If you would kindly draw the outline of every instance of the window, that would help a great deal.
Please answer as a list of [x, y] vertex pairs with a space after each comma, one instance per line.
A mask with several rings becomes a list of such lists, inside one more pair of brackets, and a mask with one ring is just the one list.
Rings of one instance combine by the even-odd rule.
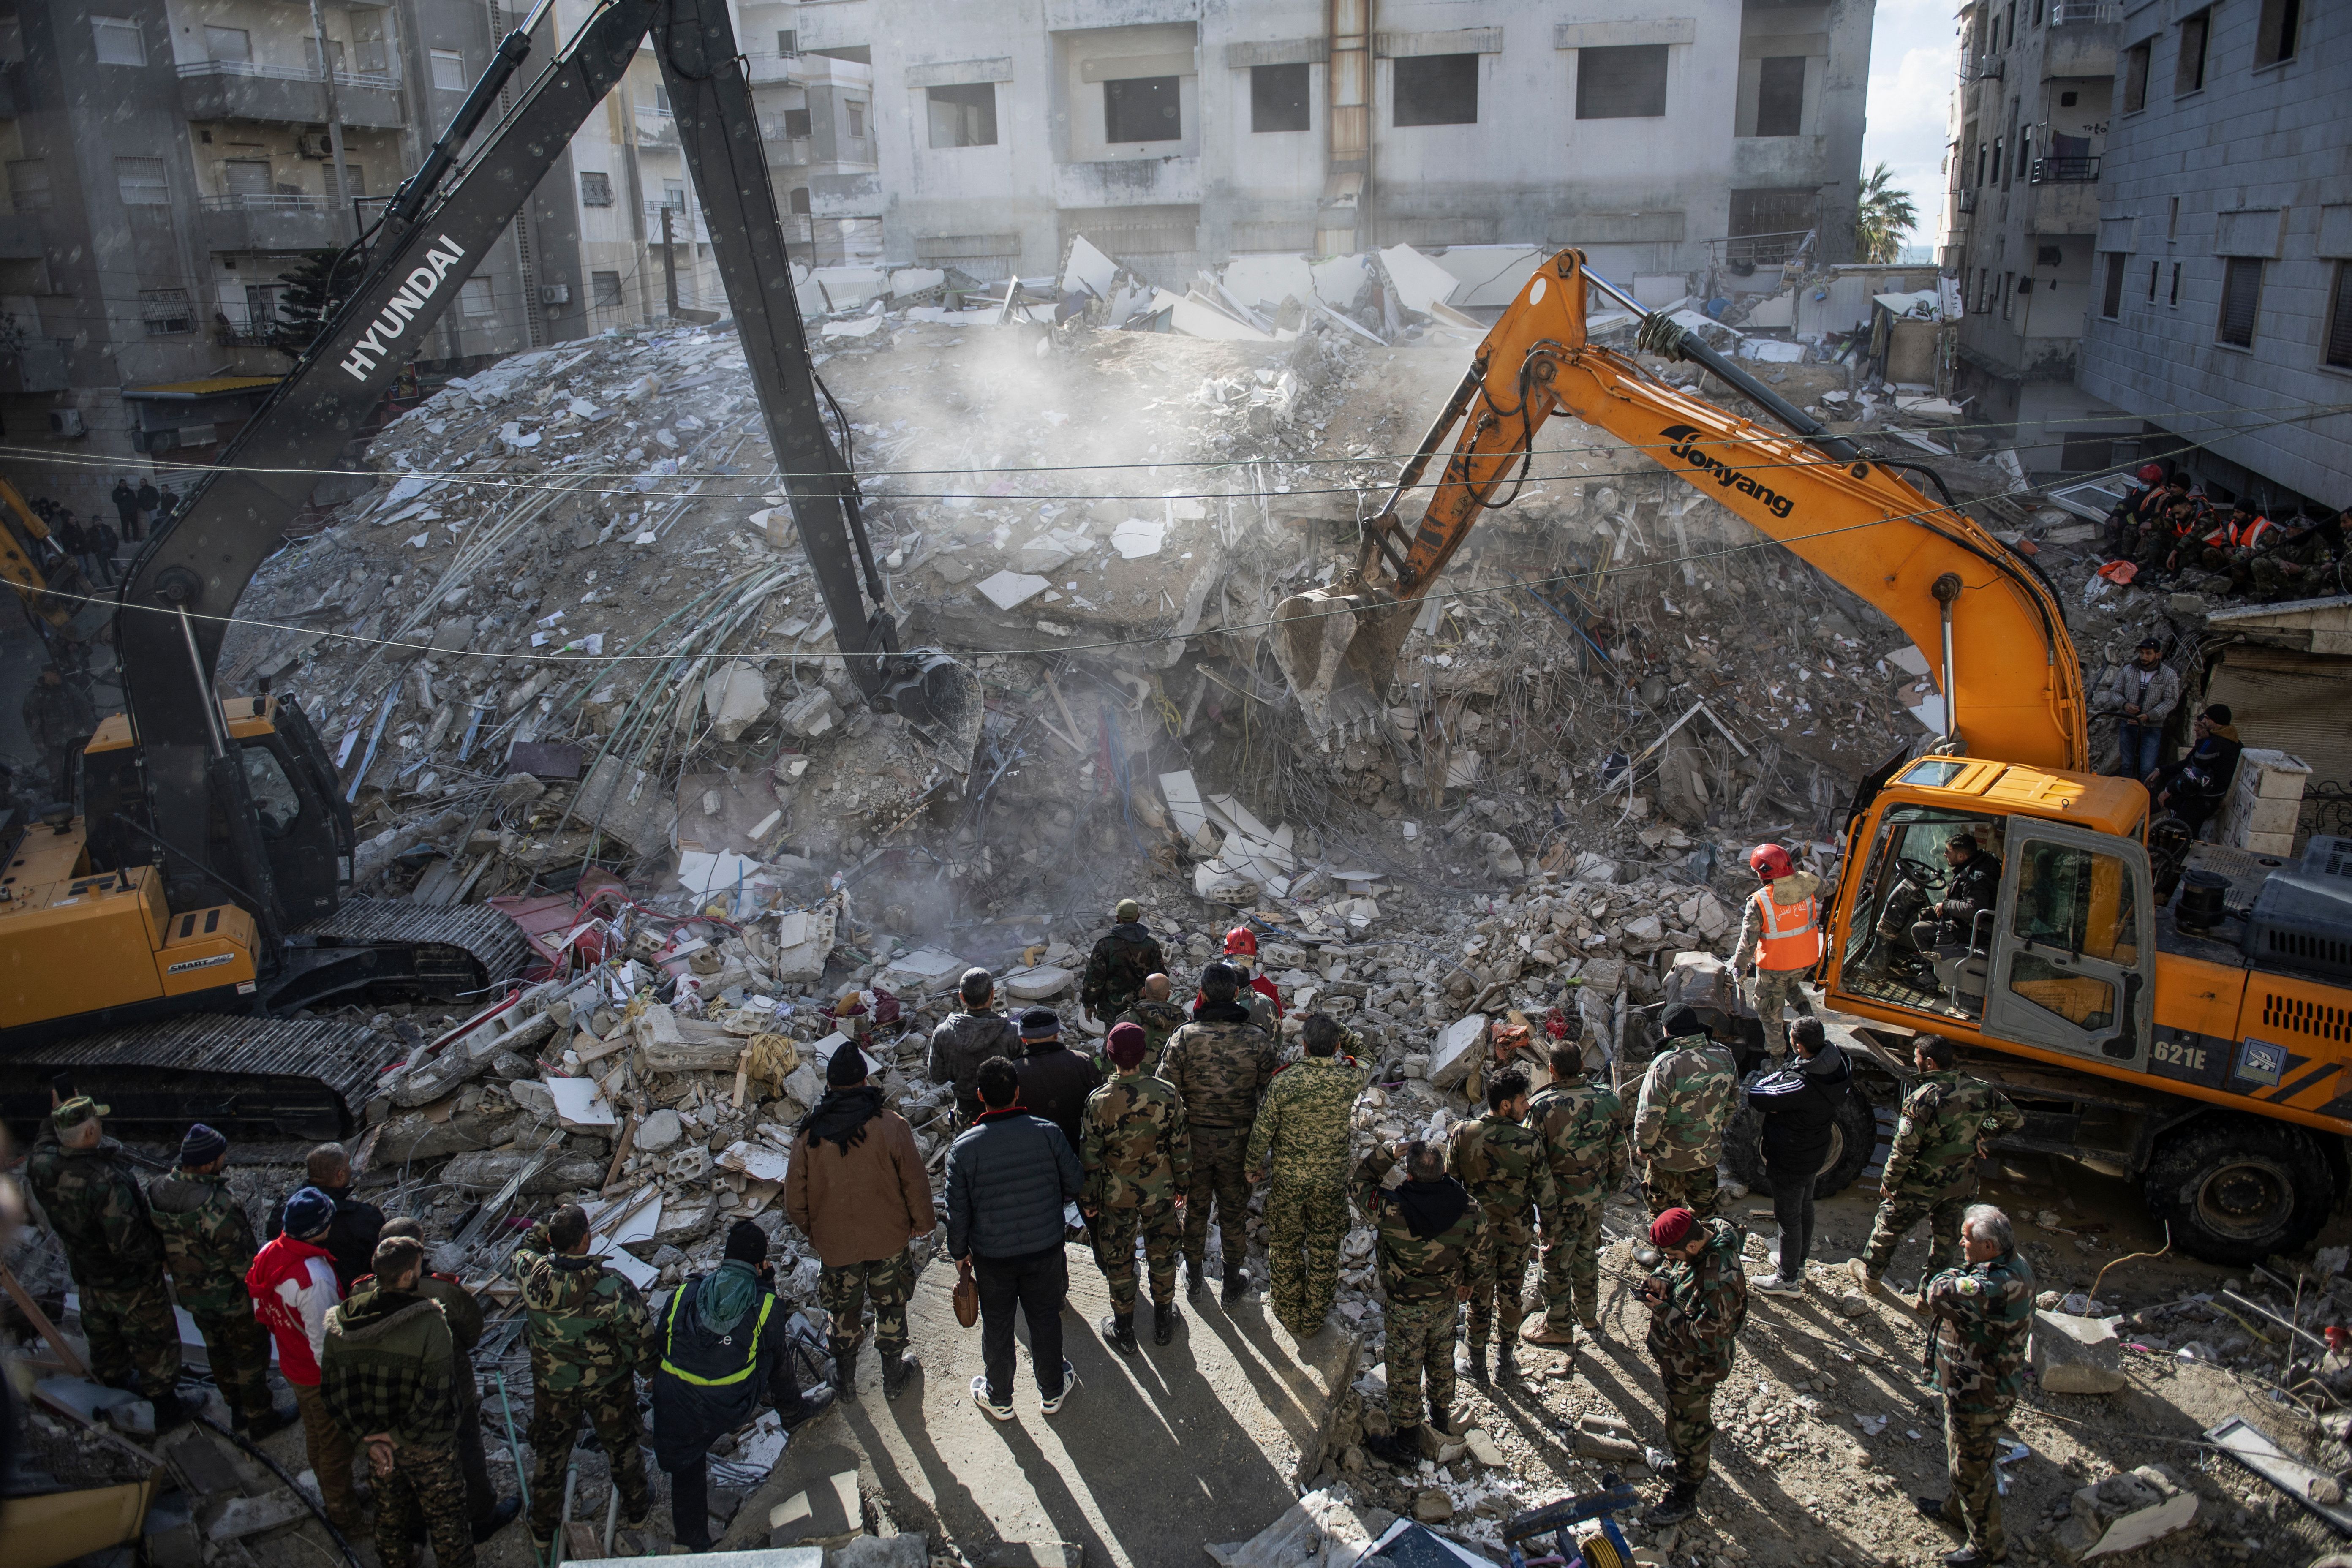
[[1995, 137], [1991, 149], [1991, 170], [1993, 181], [2007, 184], [2007, 164], [2005, 152], [2007, 142], [2006, 137]]
[[2176, 94], [2186, 94], [2201, 89], [2205, 82], [2210, 17], [2210, 10], [2185, 18], [2180, 25], [2175, 89]]
[[137, 20], [93, 16], [89, 20], [93, 32], [97, 60], [102, 64], [142, 66], [147, 65], [147, 49], [142, 29]]
[[2028, 179], [2031, 175], [2033, 158], [2032, 127], [2020, 130], [2017, 145], [2017, 153], [2014, 168], [2014, 177], [2021, 180]]
[[252, 59], [250, 33], [248, 29], [211, 26], [204, 28], [208, 58], [215, 61], [250, 63]]
[[2060, 98], [2060, 107], [2072, 108], [2077, 106], [2079, 100], [2079, 92], [2072, 90], [2061, 91]]
[[778, 55], [785, 57], [797, 57], [800, 53], [796, 28], [791, 29], [779, 29], [776, 34]]
[[674, 210], [683, 211], [686, 205], [686, 187], [682, 182], [665, 180], [664, 184], [662, 205]]
[[2115, 440], [2105, 433], [2067, 432], [2063, 434], [2060, 468], [2072, 473], [2107, 468], [2113, 463]]
[[998, 142], [995, 84], [984, 82], [928, 88], [929, 144], [935, 149], [996, 145]]
[[1180, 77], [1169, 76], [1107, 80], [1104, 84], [1106, 141], [1112, 144], [1181, 139]]
[[[365, 195], [365, 185], [362, 164], [348, 163], [343, 165], [345, 184], [344, 193], [347, 197], [354, 199], [363, 198]], [[331, 178], [329, 178], [327, 195], [333, 195]]]
[[664, 116], [673, 115], [673, 109], [669, 92], [666, 84], [656, 84], [655, 88], [655, 100], [652, 112]]
[[459, 51], [436, 48], [429, 51], [429, 63], [431, 84], [436, 90], [463, 91], [468, 86], [463, 54]]
[[2250, 349], [2254, 335], [2263, 266], [2261, 258], [2224, 258], [2223, 289], [2219, 321], [2218, 342], [2233, 346]]
[[1252, 67], [1251, 79], [1252, 132], [1296, 132], [1310, 130], [1309, 92], [1309, 65], [1303, 62]]
[[613, 188], [609, 173], [583, 171], [579, 174], [581, 201], [584, 206], [608, 207], [614, 205]]
[[236, 196], [266, 196], [271, 193], [272, 165], [267, 158], [226, 159], [222, 165], [225, 194]]
[[461, 315], [478, 319], [493, 316], [496, 308], [491, 283], [488, 279], [475, 278], [465, 281], [459, 289], [457, 303]]
[[247, 331], [257, 334], [268, 331], [278, 321], [279, 286], [274, 285], [248, 285], [245, 287]]
[[2003, 48], [2013, 46], [2016, 18], [2016, 6], [2013, 2], [2006, 7]]
[[2175, 261], [2171, 268], [2168, 304], [2177, 308], [2179, 303], [2182, 265]]
[[2138, 111], [2145, 109], [2153, 41], [2144, 41], [2128, 48], [2125, 53], [2123, 110], [2126, 113]]
[[2113, 320], [2119, 317], [2127, 258], [2123, 253], [2109, 253], [2103, 293], [2101, 314], [2104, 318]]
[[2149, 265], [2149, 272], [2147, 291], [2147, 301], [2153, 304], [2158, 298], [2160, 264], [2152, 260]]
[[812, 212], [810, 189], [805, 186], [796, 186], [788, 191], [788, 210], [794, 215], [808, 215]]
[[805, 139], [813, 136], [813, 122], [811, 111], [804, 108], [787, 109], [782, 111], [783, 135], [788, 139]]
[[847, 135], [851, 140], [862, 140], [866, 135], [866, 102], [856, 100], [845, 100], [845, 104]]
[[43, 211], [51, 208], [53, 195], [49, 171], [45, 159], [9, 160], [7, 170], [14, 210], [20, 213]]
[[1789, 137], [1801, 134], [1807, 59], [1804, 56], [1767, 58], [1760, 61], [1755, 134], [1759, 137]]
[[1478, 55], [1472, 54], [1399, 58], [1392, 61], [1392, 125], [1402, 127], [1476, 123], [1478, 114]]
[[2324, 342], [2323, 362], [2329, 367], [2352, 370], [2352, 263], [2339, 261], [2335, 266], [2330, 294], [2330, 306], [2326, 333]]
[[2002, 276], [2000, 289], [2000, 314], [2003, 321], [2012, 320], [2013, 302], [2017, 293], [2014, 285], [2015, 274], [2004, 272]]
[[1666, 111], [1667, 45], [1583, 48], [1578, 51], [1577, 119], [1584, 120], [1662, 117]]
[[302, 812], [302, 797], [267, 743], [252, 742], [240, 747], [243, 767], [263, 835], [272, 839], [284, 837]]
[[1979, 142], [1977, 151], [1975, 186], [1981, 188], [1987, 182], [1989, 143]]
[[194, 331], [194, 319], [188, 290], [182, 289], [142, 289], [140, 294], [145, 334], [151, 337], [184, 334]]
[[2179, 220], [2180, 209], [2180, 198], [2176, 195], [2169, 197], [2167, 234], [2168, 240], [2177, 239], [2179, 231]]
[[351, 14], [357, 67], [360, 71], [383, 75], [391, 72], [391, 59], [385, 23], [380, 16], [373, 18], [355, 10]]
[[[341, 39], [329, 38], [328, 50], [333, 71], [340, 76], [347, 73], [348, 68], [344, 45]], [[320, 72], [319, 44], [316, 37], [307, 37], [304, 40], [305, 70], [314, 78]]]
[[2295, 56], [2298, 42], [2301, 0], [2264, 0], [2258, 24], [2253, 63], [2258, 68], [2275, 64]]
[[612, 308], [623, 305], [624, 300], [621, 275], [617, 270], [597, 270], [591, 273], [592, 296], [593, 306], [600, 308]]
[[126, 205], [149, 206], [168, 205], [170, 197], [168, 180], [163, 159], [149, 157], [117, 157], [115, 161], [120, 198]]

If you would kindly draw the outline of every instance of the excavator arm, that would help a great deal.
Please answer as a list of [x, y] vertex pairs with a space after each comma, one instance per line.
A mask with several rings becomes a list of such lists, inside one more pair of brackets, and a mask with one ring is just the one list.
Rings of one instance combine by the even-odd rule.
[[[1607, 287], [1570, 248], [1540, 267], [1493, 327], [1379, 515], [1366, 522], [1359, 561], [1336, 585], [1287, 598], [1276, 610], [1276, 655], [1317, 732], [1350, 723], [1387, 685], [1416, 608], [1486, 509], [1509, 504], [1544, 422], [1560, 413], [1602, 430], [1727, 508], [1890, 617], [1927, 655], [1947, 702], [1946, 747], [1969, 754], [2070, 771], [2088, 766], [2081, 668], [2054, 594], [2033, 570], [1963, 512], [1922, 495], [1890, 467], [1822, 428], [1732, 363], [1663, 317], [1644, 316], [1641, 342], [1654, 352], [1699, 363], [1786, 426], [1780, 429], [1735, 416], [1660, 382], [1630, 357], [1586, 341], [1588, 286]], [[1408, 532], [1396, 513], [1451, 436], [1454, 441], [1418, 525]]]

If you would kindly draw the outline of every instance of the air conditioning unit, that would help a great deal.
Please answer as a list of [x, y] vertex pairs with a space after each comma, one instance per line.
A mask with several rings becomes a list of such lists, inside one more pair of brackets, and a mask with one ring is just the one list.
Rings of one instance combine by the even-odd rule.
[[556, 307], [570, 304], [572, 298], [572, 289], [568, 281], [541, 285], [539, 291], [542, 306]]
[[302, 158], [318, 161], [328, 161], [331, 156], [331, 144], [329, 137], [324, 134], [299, 134], [297, 139], [297, 153]]
[[88, 433], [80, 409], [68, 407], [48, 411], [49, 428], [51, 435], [62, 438], [78, 438]]

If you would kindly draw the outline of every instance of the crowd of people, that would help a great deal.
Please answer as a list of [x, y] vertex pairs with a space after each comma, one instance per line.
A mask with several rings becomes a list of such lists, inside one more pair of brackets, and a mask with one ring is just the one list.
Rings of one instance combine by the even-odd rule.
[[2112, 563], [2130, 563], [2132, 582], [2161, 579], [2182, 590], [2267, 603], [2341, 593], [2346, 522], [2352, 520], [2352, 510], [2301, 509], [2273, 519], [2250, 497], [2221, 504], [2188, 479], [2152, 462], [2138, 469], [2137, 486], [2111, 510], [2105, 522], [2105, 552]]

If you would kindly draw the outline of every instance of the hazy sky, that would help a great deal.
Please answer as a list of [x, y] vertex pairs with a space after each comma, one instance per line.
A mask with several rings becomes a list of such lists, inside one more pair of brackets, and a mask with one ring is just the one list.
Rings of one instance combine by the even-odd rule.
[[1948, 114], [1957, 63], [1956, 0], [1876, 0], [1862, 167], [1865, 175], [1881, 160], [1892, 167], [1897, 187], [1911, 192], [1919, 213], [1919, 226], [1906, 239], [1906, 244], [1933, 245], [1944, 184], [1942, 172]]

